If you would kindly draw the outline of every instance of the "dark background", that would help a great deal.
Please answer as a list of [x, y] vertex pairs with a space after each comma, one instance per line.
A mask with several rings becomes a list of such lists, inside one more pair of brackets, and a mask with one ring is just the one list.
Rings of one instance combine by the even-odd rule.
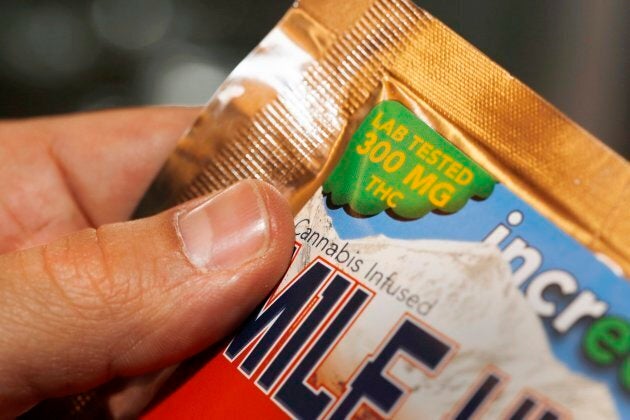
[[[219, 0], [12, 0], [2, 0], [0, 6], [0, 118], [35, 116], [109, 107], [152, 104], [203, 104], [227, 74], [272, 27], [290, 5], [291, 1]], [[630, 157], [630, 146], [628, 114], [630, 101], [628, 40], [630, 36], [630, 0], [540, 0], [518, 1], [494, 0], [416, 0], [419, 4], [448, 25], [583, 126], [626, 157]]]

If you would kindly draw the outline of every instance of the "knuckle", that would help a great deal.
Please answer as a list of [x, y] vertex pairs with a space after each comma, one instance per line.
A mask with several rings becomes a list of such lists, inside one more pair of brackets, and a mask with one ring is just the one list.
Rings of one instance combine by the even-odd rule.
[[144, 289], [141, 282], [136, 281], [140, 271], [139, 259], [126, 243], [123, 247], [115, 241], [111, 241], [108, 237], [107, 226], [93, 230], [93, 238], [92, 245], [93, 249], [91, 261], [93, 268], [90, 275], [85, 276], [89, 281], [88, 287], [95, 295], [102, 306], [124, 314], [124, 309], [135, 309], [143, 301]]
[[131, 281], [134, 264], [126, 264], [123, 270], [118, 268], [116, 252], [111, 250], [102, 228], [86, 230], [43, 248], [43, 270], [46, 274], [50, 288], [61, 303], [70, 308], [74, 316], [78, 316], [85, 320], [111, 320], [124, 315], [127, 310], [142, 299], [142, 288], [135, 282]]

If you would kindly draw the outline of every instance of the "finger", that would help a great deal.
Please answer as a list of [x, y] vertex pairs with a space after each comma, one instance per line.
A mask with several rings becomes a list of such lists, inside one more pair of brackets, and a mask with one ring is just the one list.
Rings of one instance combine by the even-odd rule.
[[122, 388], [108, 396], [107, 401], [107, 408], [111, 417], [115, 419], [129, 419], [138, 418], [144, 408], [148, 406], [162, 386], [176, 370], [177, 366], [172, 366], [157, 372], [130, 379], [126, 382]]
[[98, 387], [76, 395], [46, 400], [38, 404], [18, 418], [25, 420], [38, 420], [44, 418], [83, 419], [114, 419], [118, 420], [131, 419], [137, 419], [142, 413], [163, 390], [161, 389], [173, 375], [180, 365], [174, 365], [158, 371], [130, 378], [117, 378]]
[[20, 130], [14, 130], [12, 124], [2, 123], [0, 127], [0, 181], [0, 218], [0, 254], [45, 243], [60, 236], [90, 226], [88, 222], [66, 187], [63, 175], [51, 159], [46, 147], [37, 138], [21, 136]]
[[[184, 132], [192, 123], [199, 110], [195, 108], [159, 107], [155, 108], [113, 110], [67, 116], [31, 119], [2, 123], [0, 131], [1, 144], [14, 143], [14, 151], [5, 155], [0, 161], [0, 166], [24, 169], [28, 163], [14, 161], [17, 152], [32, 160], [33, 156], [48, 162], [38, 162], [38, 167], [56, 170], [85, 218], [93, 226], [125, 220], [129, 217], [144, 192]], [[23, 176], [33, 184], [55, 181], [59, 176], [42, 178], [37, 170], [23, 171]], [[14, 172], [10, 179], [16, 179]], [[48, 187], [53, 190], [62, 189]]]
[[288, 263], [293, 241], [292, 217], [287, 202], [271, 187], [258, 181], [245, 181], [209, 199], [196, 201], [151, 218], [122, 224], [107, 225], [96, 230], [85, 230], [42, 247], [0, 256], [0, 387], [3, 391], [0, 412], [13, 414], [44, 398], [66, 395], [94, 387], [114, 377], [139, 375], [172, 365], [221, 338], [242, 321], [278, 281]]
[[61, 121], [52, 118], [49, 122], [53, 135], [50, 148], [66, 174], [66, 179], [76, 198], [95, 226], [128, 219], [140, 199], [184, 132], [193, 122], [199, 112], [197, 108], [172, 108], [151, 108], [131, 110], [117, 110], [67, 118]]

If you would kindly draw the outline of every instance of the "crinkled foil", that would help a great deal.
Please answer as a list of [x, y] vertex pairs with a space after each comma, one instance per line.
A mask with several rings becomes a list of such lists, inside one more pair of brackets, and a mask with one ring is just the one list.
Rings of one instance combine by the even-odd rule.
[[248, 58], [239, 65], [211, 100], [187, 135], [183, 137], [139, 207], [138, 215], [150, 214], [198, 196], [220, 190], [243, 178], [258, 178], [273, 184], [286, 194], [296, 213], [331, 171], [360, 117], [382, 98], [398, 100], [414, 111], [430, 118], [436, 130], [559, 226], [596, 252], [603, 252], [630, 273], [630, 165], [431, 16], [406, 0], [360, 0], [340, 2], [329, 0], [303, 0], [297, 3]]
[[[604, 253], [630, 274], [630, 164], [612, 151], [423, 10], [407, 0], [300, 0], [252, 53], [234, 71], [210, 101], [188, 133], [180, 141], [138, 208], [137, 216], [150, 215], [187, 200], [222, 189], [242, 179], [255, 178], [272, 183], [289, 199], [296, 214], [331, 172], [360, 121], [375, 104], [385, 99], [398, 101], [430, 123], [432, 127], [535, 208], [592, 250]], [[103, 413], [102, 402], [91, 393], [68, 401], [61, 411], [72, 417], [90, 418]]]
[[342, 4], [328, 0], [304, 0], [295, 5], [252, 54], [241, 63], [214, 96], [187, 135], [179, 143], [140, 206], [138, 215], [149, 214], [192, 198], [224, 188], [241, 179], [258, 178], [276, 185], [288, 198], [297, 212], [332, 169], [362, 109], [370, 106], [387, 91], [388, 98], [404, 101], [410, 109], [433, 116], [437, 130], [537, 209], [590, 248], [607, 254], [629, 272], [630, 262], [630, 165], [427, 13], [405, 0], [347, 1]]

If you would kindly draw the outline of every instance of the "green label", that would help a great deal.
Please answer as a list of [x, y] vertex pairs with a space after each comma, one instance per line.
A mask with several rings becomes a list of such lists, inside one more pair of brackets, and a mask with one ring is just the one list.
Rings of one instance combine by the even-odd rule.
[[488, 173], [398, 102], [386, 101], [377, 105], [370, 113], [353, 136], [343, 157], [323, 187], [333, 205], [347, 206], [354, 212], [364, 216], [373, 216], [385, 210], [402, 219], [417, 219], [432, 211], [447, 213], [453, 213], [463, 208], [470, 198], [484, 199], [490, 196], [496, 183]]

